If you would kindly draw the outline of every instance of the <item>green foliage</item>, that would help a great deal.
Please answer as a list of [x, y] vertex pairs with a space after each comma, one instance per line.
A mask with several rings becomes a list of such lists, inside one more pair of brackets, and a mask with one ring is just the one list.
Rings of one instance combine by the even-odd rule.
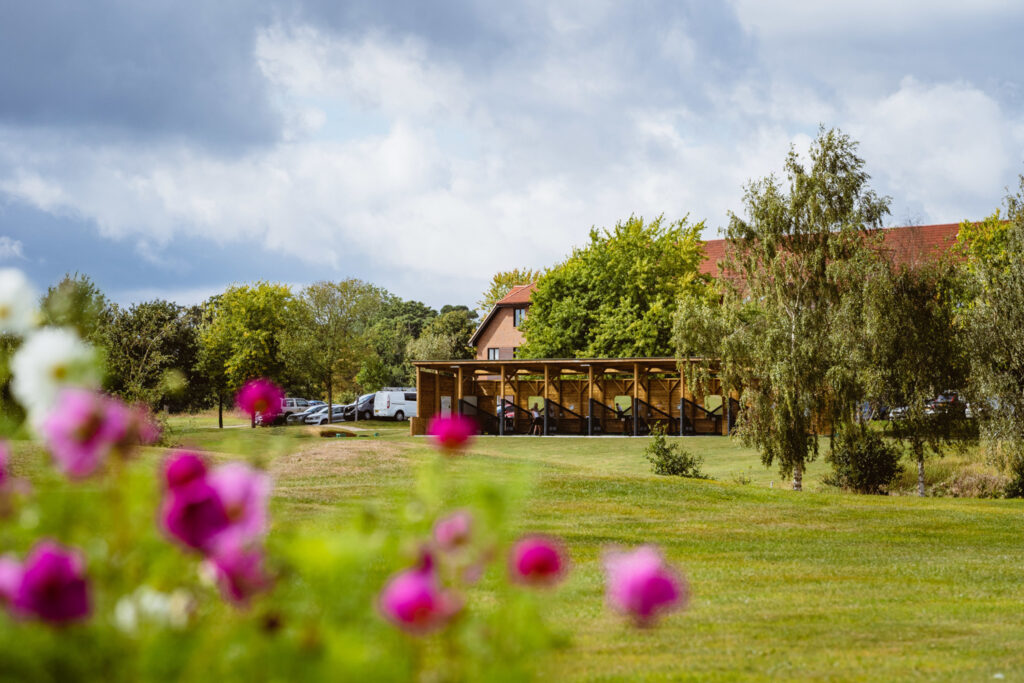
[[652, 471], [658, 475], [678, 476], [688, 478], [705, 479], [709, 478], [702, 472], [703, 457], [693, 454], [677, 443], [668, 444], [664, 429], [659, 425], [654, 425], [651, 430], [650, 440], [645, 450], [645, 458], [652, 463]]
[[382, 289], [355, 279], [336, 282], [317, 282], [303, 289], [299, 296], [288, 300], [284, 325], [280, 333], [281, 350], [293, 375], [297, 377], [306, 377], [316, 386], [321, 387], [332, 405], [335, 390], [345, 391], [353, 388], [364, 359], [369, 355], [369, 329], [386, 296]]
[[407, 345], [422, 334], [423, 327], [437, 316], [437, 311], [418, 301], [408, 301], [389, 295], [378, 311], [368, 332], [367, 339], [370, 351], [357, 376], [357, 384], [366, 391], [376, 390], [384, 386], [407, 386], [415, 380], [413, 370], [406, 357]]
[[209, 302], [204, 311], [204, 323], [200, 333], [202, 348], [200, 366], [210, 374], [213, 385], [221, 387], [222, 391], [233, 391], [252, 378], [265, 377], [280, 382], [285, 373], [285, 360], [280, 348], [280, 340], [287, 323], [286, 310], [293, 296], [287, 286], [263, 282], [231, 286], [225, 292]]
[[542, 271], [525, 268], [517, 268], [510, 271], [502, 271], [495, 274], [481, 298], [477, 303], [477, 310], [485, 315], [500, 299], [508, 295], [513, 286], [529, 284], [537, 281], [542, 276]]
[[882, 494], [887, 492], [890, 485], [902, 472], [899, 451], [878, 433], [870, 430], [863, 424], [847, 426], [836, 435], [827, 458], [833, 469], [832, 476], [825, 479], [825, 483], [863, 494]]
[[56, 285], [49, 287], [41, 302], [44, 324], [68, 327], [75, 329], [81, 338], [99, 348], [105, 348], [105, 333], [113, 312], [110, 302], [95, 283], [87, 276], [76, 272], [74, 275], [68, 274]]
[[425, 325], [420, 336], [416, 340], [410, 341], [407, 347], [407, 357], [412, 360], [452, 360], [473, 358], [474, 349], [469, 345], [469, 340], [476, 328], [476, 314], [463, 305], [462, 307], [451, 307]]
[[609, 230], [590, 229], [589, 244], [575, 250], [570, 257], [541, 276], [531, 300], [530, 312], [522, 326], [527, 343], [519, 350], [522, 357], [629, 357], [670, 355], [672, 350], [671, 325], [678, 298], [685, 293], [700, 295], [706, 292], [705, 279], [697, 273], [703, 257], [700, 236], [704, 222], [689, 225], [685, 219], [670, 223], [661, 216], [647, 223], [640, 217], [632, 216]]
[[692, 386], [710, 390], [713, 377], [719, 377], [725, 388], [744, 391], [736, 430], [744, 442], [757, 447], [766, 466], [777, 462], [783, 476], [794, 475], [794, 487], [800, 489], [804, 465], [818, 455], [817, 433], [824, 421], [841, 421], [858, 390], [845, 353], [844, 304], [869, 257], [863, 242], [864, 231], [880, 227], [890, 201], [870, 191], [863, 161], [855, 153], [857, 144], [837, 130], [821, 131], [810, 147], [808, 168], [791, 149], [785, 164], [788, 185], [784, 188], [774, 176], [749, 183], [744, 198], [746, 218], [733, 214], [726, 232], [728, 248], [724, 266], [731, 277], [720, 278], [721, 307], [691, 296], [681, 302], [674, 329], [678, 357], [700, 356], [706, 360], [683, 365]]
[[1021, 332], [1024, 328], [1024, 177], [1021, 177], [1019, 191], [1005, 198], [1007, 223], [997, 224], [1001, 231], [1000, 246], [996, 256], [989, 249], [967, 261], [973, 299], [962, 310], [961, 322], [965, 332], [970, 361], [971, 395], [973, 411], [981, 421], [992, 460], [1008, 468], [1016, 483], [1020, 478], [1019, 472], [1024, 462], [1024, 336]]
[[155, 409], [166, 404], [173, 410], [193, 409], [209, 405], [209, 388], [203, 374], [196, 370], [199, 354], [199, 328], [202, 310], [197, 307], [186, 308], [162, 299], [132, 305], [126, 309], [114, 306], [105, 334], [108, 349], [106, 389], [132, 402], [141, 401]]

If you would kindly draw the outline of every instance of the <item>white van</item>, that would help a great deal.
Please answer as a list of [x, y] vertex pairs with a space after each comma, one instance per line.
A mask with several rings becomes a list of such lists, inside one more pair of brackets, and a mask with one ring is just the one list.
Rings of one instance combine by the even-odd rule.
[[373, 408], [374, 416], [378, 418], [392, 418], [399, 422], [408, 418], [417, 416], [416, 391], [412, 388], [385, 388], [375, 394]]

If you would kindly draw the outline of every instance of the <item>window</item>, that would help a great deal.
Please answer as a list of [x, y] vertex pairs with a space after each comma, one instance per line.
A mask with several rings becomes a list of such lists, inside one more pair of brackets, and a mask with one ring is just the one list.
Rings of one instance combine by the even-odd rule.
[[513, 347], [512, 352], [512, 357], [514, 358], [518, 358], [518, 351], [519, 347]]
[[416, 393], [406, 393], [405, 392], [404, 397], [406, 401], [415, 402], [416, 400]]
[[487, 360], [499, 360], [499, 348], [487, 348]]
[[523, 321], [526, 313], [526, 308], [514, 308], [514, 326], [519, 327]]

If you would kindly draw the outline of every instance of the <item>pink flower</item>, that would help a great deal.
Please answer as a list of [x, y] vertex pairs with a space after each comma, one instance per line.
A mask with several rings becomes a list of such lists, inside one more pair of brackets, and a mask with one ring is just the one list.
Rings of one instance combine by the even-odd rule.
[[435, 572], [432, 557], [425, 553], [419, 566], [409, 569], [394, 575], [383, 588], [378, 598], [378, 608], [385, 617], [398, 627], [410, 633], [425, 633], [445, 625], [461, 610], [461, 602], [449, 591], [442, 588]]
[[237, 404], [240, 409], [251, 417], [260, 416], [264, 422], [268, 422], [282, 412], [282, 406], [285, 395], [283, 391], [268, 379], [254, 379], [245, 384], [239, 392], [236, 398]]
[[53, 410], [46, 418], [42, 425], [44, 439], [59, 467], [69, 476], [76, 478], [86, 477], [96, 471], [113, 448], [124, 438], [127, 427], [125, 416], [112, 400], [90, 391], [81, 389], [66, 389], [61, 393]]
[[116, 446], [123, 456], [127, 457], [133, 454], [139, 446], [148, 446], [156, 442], [160, 435], [161, 431], [157, 424], [153, 421], [148, 408], [144, 404], [129, 406], [111, 399], [111, 409], [119, 411], [125, 426], [124, 434]]
[[455, 551], [468, 543], [471, 537], [473, 522], [471, 514], [464, 510], [459, 510], [440, 520], [435, 525], [433, 531], [434, 540], [439, 548], [446, 551]]
[[0, 556], [0, 603], [7, 604], [12, 603], [15, 598], [21, 583], [24, 571], [22, 565], [17, 559], [10, 555]]
[[165, 481], [168, 488], [172, 490], [180, 488], [194, 481], [206, 478], [207, 469], [204, 460], [197, 453], [186, 451], [175, 451], [165, 463], [164, 472]]
[[208, 549], [216, 537], [230, 527], [230, 521], [218, 491], [209, 484], [205, 478], [198, 478], [168, 491], [165, 496], [161, 518], [163, 526], [170, 535], [188, 547], [203, 551]]
[[36, 545], [25, 561], [20, 582], [12, 603], [16, 612], [32, 616], [56, 624], [79, 620], [88, 616], [91, 610], [88, 584], [84, 572], [84, 561], [78, 552], [66, 549], [50, 541], [43, 541]]
[[240, 605], [246, 604], [252, 596], [267, 589], [270, 585], [270, 578], [263, 570], [263, 553], [259, 547], [247, 546], [245, 542], [239, 535], [229, 532], [216, 540], [214, 550], [209, 559], [209, 564], [214, 570], [222, 593], [227, 600]]
[[510, 573], [513, 581], [534, 586], [549, 586], [558, 583], [564, 576], [567, 562], [561, 544], [554, 540], [539, 536], [528, 536], [517, 542], [512, 549], [510, 557]]
[[431, 419], [427, 430], [435, 445], [446, 452], [451, 453], [466, 447], [477, 433], [477, 424], [472, 418], [458, 414], [453, 414], [448, 417], [437, 416]]
[[240, 534], [243, 539], [247, 541], [263, 535], [267, 528], [267, 505], [271, 487], [268, 475], [245, 464], [236, 462], [223, 465], [215, 469], [207, 475], [207, 482], [217, 493], [222, 503], [233, 531]]
[[661, 613], [685, 607], [689, 597], [687, 582], [665, 566], [659, 550], [651, 546], [641, 546], [632, 552], [608, 551], [604, 561], [607, 578], [607, 597], [613, 607], [633, 618], [638, 626], [651, 625]]

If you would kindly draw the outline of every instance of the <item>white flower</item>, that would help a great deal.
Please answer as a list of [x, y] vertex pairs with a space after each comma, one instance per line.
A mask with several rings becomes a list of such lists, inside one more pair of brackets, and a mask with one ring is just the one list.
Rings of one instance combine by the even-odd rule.
[[11, 370], [13, 377], [11, 388], [14, 395], [28, 412], [33, 423], [39, 426], [53, 405], [61, 389], [71, 386], [91, 388], [99, 388], [101, 377], [96, 354], [90, 346], [81, 341], [73, 331], [61, 328], [43, 328], [28, 336], [11, 360]]
[[37, 300], [35, 291], [23, 273], [16, 269], [0, 269], [0, 334], [6, 333], [18, 335], [23, 335], [33, 328], [36, 324], [38, 316], [36, 305]]

